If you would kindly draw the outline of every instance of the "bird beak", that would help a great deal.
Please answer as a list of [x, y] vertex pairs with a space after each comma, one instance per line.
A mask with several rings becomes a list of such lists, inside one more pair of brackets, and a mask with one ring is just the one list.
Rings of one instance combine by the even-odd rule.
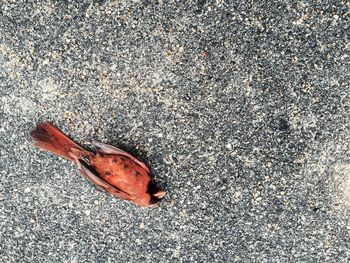
[[163, 198], [166, 194], [166, 192], [162, 191], [160, 191], [152, 195], [155, 197], [159, 199]]

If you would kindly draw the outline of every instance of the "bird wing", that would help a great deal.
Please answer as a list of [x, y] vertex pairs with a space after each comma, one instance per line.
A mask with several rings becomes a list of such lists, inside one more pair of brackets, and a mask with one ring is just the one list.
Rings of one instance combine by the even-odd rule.
[[93, 173], [85, 162], [81, 160], [78, 160], [78, 167], [84, 176], [96, 185], [112, 195], [124, 199], [129, 200], [133, 199], [132, 196], [118, 188], [115, 187], [111, 185], [97, 176], [97, 175]]
[[147, 171], [149, 173], [150, 173], [149, 168], [142, 162], [138, 160], [134, 157], [128, 153], [116, 147], [100, 142], [95, 141], [92, 143], [100, 149], [96, 150], [101, 153], [108, 154], [113, 154], [122, 155], [132, 160]]

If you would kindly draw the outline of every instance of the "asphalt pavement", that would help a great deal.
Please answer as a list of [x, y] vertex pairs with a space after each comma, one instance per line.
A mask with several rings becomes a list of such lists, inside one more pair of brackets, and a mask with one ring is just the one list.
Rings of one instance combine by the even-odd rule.
[[[350, 262], [350, 94], [350, 14], [348, 1], [164, 1], [19, 1], [3, 0], [0, 6], [0, 262], [294, 262]], [[130, 152], [148, 164], [156, 181], [168, 193], [163, 202], [156, 208], [141, 208], [102, 192], [80, 175], [72, 163], [32, 147], [29, 133], [40, 121], [51, 121], [81, 144], [96, 140], [120, 147]]]

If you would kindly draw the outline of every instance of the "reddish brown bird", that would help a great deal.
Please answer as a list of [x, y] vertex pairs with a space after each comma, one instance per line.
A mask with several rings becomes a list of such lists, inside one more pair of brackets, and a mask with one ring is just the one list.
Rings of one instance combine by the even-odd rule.
[[96, 147], [96, 152], [85, 150], [65, 135], [65, 134], [52, 124], [48, 122], [42, 122], [30, 134], [34, 141], [34, 145], [41, 149], [49, 151], [62, 157], [75, 162], [82, 174], [95, 184], [114, 196], [127, 200], [144, 207], [157, 204], [164, 196], [166, 192], [159, 191], [149, 176], [149, 168], [143, 163], [124, 151], [115, 147], [99, 142], [92, 143]]

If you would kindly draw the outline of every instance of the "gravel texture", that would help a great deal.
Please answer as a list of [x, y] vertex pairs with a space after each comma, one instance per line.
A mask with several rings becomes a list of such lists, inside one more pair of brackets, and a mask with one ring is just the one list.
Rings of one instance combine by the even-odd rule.
[[[164, 1], [21, 1], [1, 0], [0, 7], [0, 262], [349, 262], [350, 258], [350, 97], [350, 48], [349, 39], [350, 5], [348, 1]], [[99, 190], [79, 175], [72, 163], [32, 147], [28, 133], [39, 121], [50, 120], [80, 143], [98, 140], [124, 148], [149, 164], [156, 179], [167, 192], [167, 197], [158, 208], [142, 209], [127, 202], [116, 199]]]

